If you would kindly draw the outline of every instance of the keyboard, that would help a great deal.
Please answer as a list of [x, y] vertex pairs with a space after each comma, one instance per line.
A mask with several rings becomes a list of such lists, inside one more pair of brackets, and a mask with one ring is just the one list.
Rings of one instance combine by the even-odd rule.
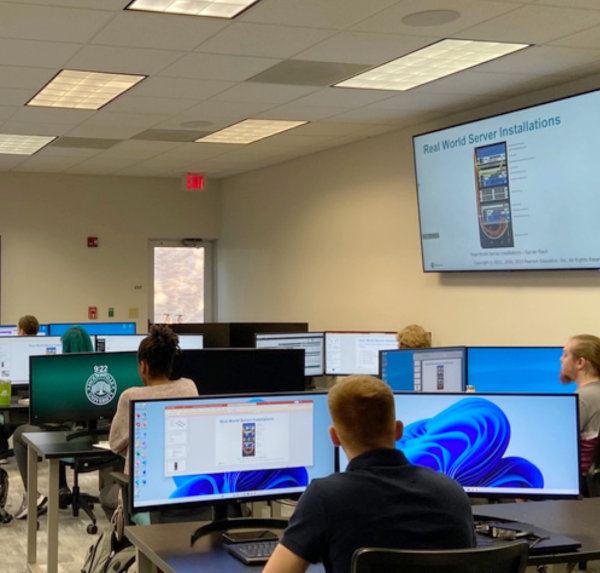
[[278, 540], [271, 540], [269, 541], [257, 541], [234, 543], [226, 545], [227, 551], [246, 565], [259, 564], [265, 564], [276, 547]]

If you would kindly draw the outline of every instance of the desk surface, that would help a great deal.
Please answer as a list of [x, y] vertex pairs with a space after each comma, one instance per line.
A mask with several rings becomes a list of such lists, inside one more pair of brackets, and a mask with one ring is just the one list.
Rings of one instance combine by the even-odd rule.
[[477, 505], [472, 508], [474, 514], [524, 522], [540, 527], [552, 532], [573, 538], [581, 542], [582, 546], [577, 552], [561, 554], [532, 556], [529, 560], [531, 564], [540, 564], [591, 560], [600, 559], [600, 521], [598, 517], [600, 513], [600, 498], [587, 498], [579, 500], [551, 500], [535, 502], [513, 503], [502, 503], [486, 505]]
[[[530, 556], [529, 565], [575, 562], [600, 559], [600, 498], [588, 498], [581, 500], [551, 500], [539, 502], [505, 503], [473, 506], [473, 512], [478, 515], [522, 521], [575, 539], [581, 542], [582, 546], [579, 551], [568, 553]], [[146, 526], [132, 526], [125, 529], [126, 535], [151, 562], [155, 564], [166, 573], [185, 573], [200, 570], [204, 573], [247, 573], [257, 568], [247, 567], [227, 553], [221, 545], [220, 534], [204, 537], [198, 540], [194, 547], [190, 547], [190, 538], [196, 528], [206, 522], [189, 522], [187, 523], [161, 524]], [[312, 573], [323, 572], [322, 564], [310, 566], [308, 571]]]
[[100, 439], [96, 436], [85, 436], [70, 440], [65, 439], [70, 432], [62, 431], [49, 431], [47, 432], [28, 432], [23, 434], [23, 438], [25, 442], [33, 447], [38, 454], [48, 459], [67, 457], [87, 457], [99, 455], [115, 455], [109, 451], [92, 445]]
[[[165, 573], [188, 573], [202, 571], [202, 573], [245, 573], [261, 570], [255, 566], [247, 566], [229, 554], [222, 545], [221, 538], [221, 532], [204, 536], [197, 540], [192, 548], [189, 540], [196, 529], [208, 522], [184, 522], [180, 523], [159, 524], [144, 526], [130, 526], [125, 528], [125, 534], [140, 550], [151, 561]], [[323, 573], [324, 569], [321, 563], [309, 567], [308, 572], [313, 573]]]

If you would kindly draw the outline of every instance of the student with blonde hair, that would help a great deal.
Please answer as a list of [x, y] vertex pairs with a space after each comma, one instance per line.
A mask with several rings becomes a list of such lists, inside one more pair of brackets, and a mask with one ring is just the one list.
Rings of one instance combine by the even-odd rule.
[[400, 349], [421, 348], [428, 348], [432, 346], [431, 337], [431, 333], [425, 330], [422, 326], [415, 324], [410, 324], [402, 329], [397, 335], [398, 347]]
[[473, 520], [469, 500], [460, 485], [448, 477], [427, 468], [410, 464], [402, 452], [394, 447], [402, 435], [403, 424], [396, 420], [393, 394], [389, 386], [379, 379], [371, 376], [358, 375], [341, 378], [331, 389], [329, 395], [329, 408], [333, 422], [330, 432], [332, 442], [343, 449], [350, 461], [345, 471], [312, 481], [300, 499], [280, 542], [262, 573], [303, 573], [310, 564], [322, 560], [327, 573], [349, 573], [353, 551], [360, 547], [371, 546], [395, 548], [428, 549], [468, 548], [475, 545]]
[[[580, 466], [580, 474], [583, 479], [587, 475], [600, 428], [600, 337], [588, 334], [580, 334], [570, 338], [564, 347], [561, 359], [560, 381], [565, 384], [574, 381], [577, 386], [576, 392], [579, 397]], [[585, 480], [582, 479], [582, 485], [585, 494]]]

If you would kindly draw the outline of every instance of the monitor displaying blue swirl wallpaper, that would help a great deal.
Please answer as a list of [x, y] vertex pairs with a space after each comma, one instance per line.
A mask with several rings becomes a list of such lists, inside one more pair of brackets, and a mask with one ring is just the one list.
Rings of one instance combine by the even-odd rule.
[[[577, 394], [438, 394], [413, 393], [395, 393], [396, 417], [404, 422], [404, 435], [396, 444], [410, 462], [439, 471], [458, 481], [469, 495], [487, 497], [549, 498], [574, 497], [579, 496], [578, 399]], [[340, 468], [345, 469], [348, 460], [340, 449]]]
[[246, 501], [300, 495], [313, 478], [327, 476], [335, 471], [335, 451], [328, 435], [328, 428], [331, 423], [327, 405], [327, 394], [323, 392], [273, 394], [234, 395], [131, 402], [131, 434], [133, 438], [130, 445], [131, 511], [161, 510], [189, 505], [212, 504], [233, 500]]

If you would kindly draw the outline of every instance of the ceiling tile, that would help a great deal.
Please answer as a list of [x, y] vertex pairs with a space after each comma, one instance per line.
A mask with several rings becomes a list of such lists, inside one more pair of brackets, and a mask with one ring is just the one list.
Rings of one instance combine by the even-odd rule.
[[198, 51], [209, 53], [266, 57], [289, 58], [332, 35], [335, 31], [326, 29], [285, 26], [280, 26], [235, 22], [199, 46]]
[[523, 42], [533, 44], [539, 44], [551, 41], [566, 35], [600, 24], [600, 11], [581, 10], [547, 6], [528, 5], [519, 8], [507, 14], [490, 19], [483, 23], [462, 30], [461, 35], [470, 39], [475, 39], [510, 42]]
[[93, 44], [147, 48], [171, 50], [191, 50], [226, 26], [228, 21], [211, 18], [197, 18], [186, 16], [155, 14], [139, 12], [123, 11], [111, 20], [93, 39]]
[[190, 78], [231, 81], [242, 81], [278, 63], [277, 59], [209, 54], [192, 53], [184, 56], [175, 63], [162, 70], [159, 75], [167, 77]]
[[146, 75], [155, 74], [182, 57], [183, 52], [134, 48], [98, 46], [86, 46], [77, 52], [67, 63], [67, 67], [74, 69], [118, 73], [141, 74]]
[[342, 80], [346, 79], [366, 70], [368, 66], [363, 64], [332, 62], [317, 62], [302, 60], [285, 60], [249, 78], [247, 81], [267, 83], [312, 86], [329, 86]]
[[[422, 36], [440, 38], [451, 36], [470, 26], [487, 21], [497, 16], [516, 10], [518, 6], [509, 3], [496, 1], [482, 2], [478, 0], [404, 0], [354, 25], [352, 30], [382, 33], [418, 35]], [[402, 19], [406, 16], [419, 12], [439, 9], [459, 11], [460, 17], [456, 20], [445, 24], [433, 26], [417, 26], [404, 24]]]
[[212, 101], [248, 102], [285, 103], [304, 96], [317, 90], [319, 88], [314, 87], [248, 82], [242, 82], [229, 89], [228, 89], [213, 97]]
[[370, 65], [377, 65], [381, 64], [428, 45], [432, 39], [419, 36], [380, 34], [361, 32], [341, 32], [296, 55], [297, 59], [317, 61], [330, 61]]
[[98, 10], [71, 8], [66, 8], [55, 6], [30, 5], [21, 3], [0, 2], [0, 37], [40, 40], [50, 40], [76, 42], [84, 42], [88, 40], [102, 28], [113, 16], [110, 12]]
[[239, 17], [239, 21], [287, 25], [291, 23], [298, 26], [305, 26], [319, 28], [343, 29], [356, 23], [373, 14], [398, 2], [398, 0], [362, 0], [358, 1], [338, 0], [315, 1], [299, 0], [263, 0]]
[[81, 47], [81, 45], [61, 42], [44, 42], [38, 41], [0, 38], [0, 64], [15, 66], [26, 66], [56, 68], [62, 67]]

